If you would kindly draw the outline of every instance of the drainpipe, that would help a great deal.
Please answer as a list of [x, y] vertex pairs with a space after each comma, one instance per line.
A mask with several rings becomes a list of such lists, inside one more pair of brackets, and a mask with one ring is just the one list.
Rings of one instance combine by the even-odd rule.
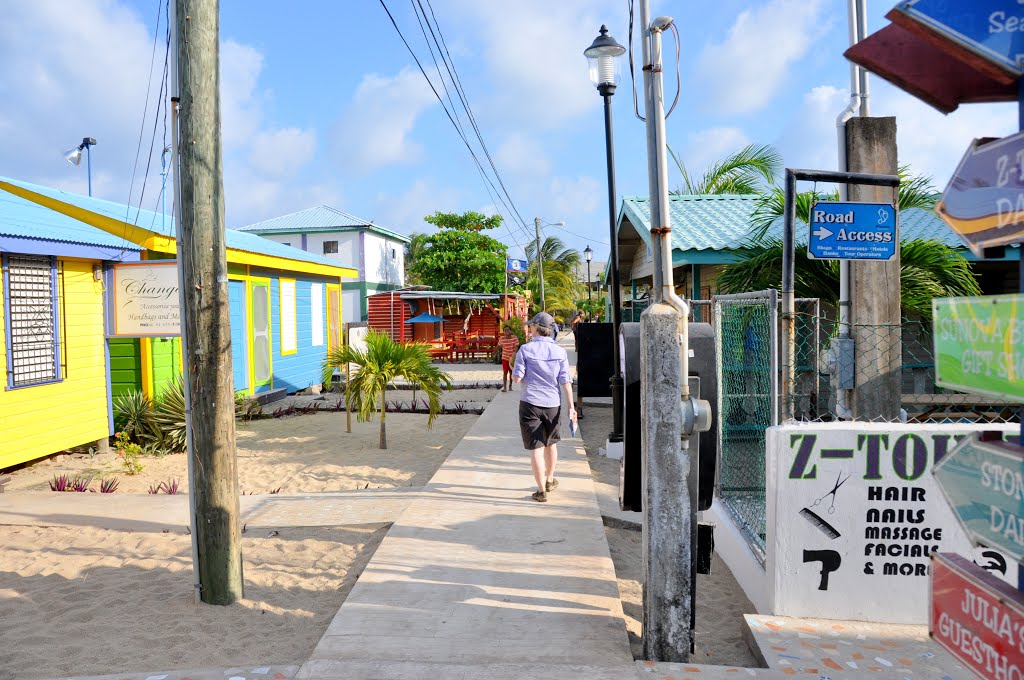
[[[862, 93], [861, 86], [867, 84], [867, 74], [856, 63], [850, 62], [850, 101], [836, 119], [837, 136], [838, 170], [847, 171], [846, 134], [846, 122], [857, 114], [859, 107], [862, 115], [866, 115], [867, 105], [866, 94]], [[850, 263], [846, 259], [839, 262], [840, 282], [838, 319], [839, 327], [839, 339], [850, 339]], [[863, 9], [864, 0], [848, 0], [848, 29], [850, 46], [856, 45], [861, 38], [860, 26]], [[849, 405], [850, 389], [838, 388], [837, 392], [836, 417], [846, 420], [852, 418], [852, 410]], [[824, 363], [831, 368], [830, 372], [837, 370], [837, 357], [831, 356]], [[841, 201], [847, 200], [847, 185], [839, 184], [839, 197]], [[844, 351], [837, 348], [832, 350], [832, 354]], [[834, 383], [837, 376], [832, 372]], [[840, 343], [844, 348], [847, 343]]]
[[[651, 22], [650, 59], [644, 61], [651, 65], [652, 75], [650, 81], [651, 105], [648, 115], [654, 124], [648, 126], [649, 134], [653, 131], [655, 155], [656, 191], [651, 197], [652, 236], [656, 237], [660, 247], [654, 252], [660, 259], [655, 262], [655, 271], [660, 270], [660, 287], [655, 287], [655, 302], [664, 302], [674, 307], [682, 315], [681, 334], [681, 350], [682, 398], [685, 402], [690, 399], [689, 382], [688, 322], [689, 314], [689, 305], [675, 293], [672, 258], [671, 226], [667, 158], [667, 142], [662, 71], [662, 33], [672, 25], [672, 18], [661, 16]], [[688, 438], [683, 438], [683, 449], [688, 448]]]

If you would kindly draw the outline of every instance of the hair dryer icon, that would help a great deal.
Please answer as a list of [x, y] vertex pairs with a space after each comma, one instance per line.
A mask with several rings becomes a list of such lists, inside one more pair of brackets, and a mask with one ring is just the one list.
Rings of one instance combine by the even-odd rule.
[[839, 553], [833, 550], [803, 550], [803, 562], [821, 562], [820, 582], [817, 590], [827, 590], [828, 586], [829, 574], [839, 569], [841, 562], [841, 557]]

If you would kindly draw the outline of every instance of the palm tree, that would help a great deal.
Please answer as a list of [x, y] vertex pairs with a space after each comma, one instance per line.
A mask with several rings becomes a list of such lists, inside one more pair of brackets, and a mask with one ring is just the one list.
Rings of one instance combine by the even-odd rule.
[[371, 330], [366, 337], [366, 351], [357, 350], [348, 345], [332, 349], [325, 358], [322, 369], [322, 381], [329, 384], [336, 369], [349, 364], [358, 365], [358, 371], [348, 377], [346, 388], [346, 400], [350, 407], [355, 409], [359, 422], [369, 421], [374, 411], [379, 408], [380, 437], [379, 444], [381, 449], [387, 449], [386, 432], [386, 388], [395, 378], [402, 378], [417, 385], [427, 394], [429, 415], [427, 424], [429, 428], [441, 410], [440, 396], [441, 390], [452, 388], [449, 376], [433, 365], [425, 346], [417, 343], [397, 343], [387, 334]]
[[[547, 237], [542, 241], [540, 250], [543, 269], [546, 305], [548, 309], [566, 312], [574, 309], [574, 301], [580, 297], [583, 288], [576, 276], [581, 260], [580, 252], [567, 246], [557, 237]], [[540, 305], [540, 292], [537, 250], [536, 242], [530, 242], [525, 247], [528, 264], [526, 287], [533, 292], [533, 299]]]
[[771, 145], [755, 145], [751, 144], [711, 165], [700, 179], [695, 181], [690, 175], [685, 165], [669, 146], [668, 150], [682, 176], [682, 186], [671, 193], [689, 195], [724, 194], [758, 194], [766, 184], [772, 184], [782, 164], [781, 154]]
[[410, 241], [405, 247], [405, 255], [404, 259], [405, 277], [406, 285], [418, 285], [422, 283], [419, 276], [414, 272], [414, 265], [416, 261], [424, 252], [428, 246], [428, 235], [421, 233], [415, 232], [410, 235]]
[[[968, 261], [955, 250], [937, 240], [903, 240], [900, 245], [901, 273], [901, 304], [904, 311], [931, 318], [931, 298], [979, 295], [981, 291]], [[766, 235], [771, 226], [782, 217], [784, 209], [784, 191], [775, 186], [761, 197], [752, 217], [754, 230], [749, 249], [741, 261], [724, 267], [718, 279], [719, 291], [725, 293], [735, 293], [781, 287], [782, 269], [782, 244], [780, 240]], [[833, 305], [837, 304], [839, 281], [839, 262], [834, 260], [815, 260], [807, 258], [807, 246], [796, 246], [796, 258], [800, 265], [795, 271], [794, 292], [797, 297], [818, 298]], [[901, 181], [897, 203], [900, 209], [933, 207], [937, 196], [929, 177], [911, 175], [908, 165], [898, 168]], [[839, 199], [837, 191], [822, 194], [811, 191], [797, 194], [796, 218], [806, 224], [809, 220], [811, 207], [815, 201], [834, 201]]]

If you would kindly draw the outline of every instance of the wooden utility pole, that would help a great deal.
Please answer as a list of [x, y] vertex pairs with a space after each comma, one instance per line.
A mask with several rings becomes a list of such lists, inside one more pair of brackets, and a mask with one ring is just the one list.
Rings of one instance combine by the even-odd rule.
[[[851, 263], [851, 315], [855, 345], [855, 386], [853, 404], [854, 417], [858, 420], [897, 421], [901, 407], [901, 373], [902, 369], [900, 249], [898, 242], [894, 259], [885, 262], [857, 261]], [[847, 168], [852, 172], [897, 175], [896, 119], [892, 117], [873, 118], [858, 117], [847, 121]], [[897, 203], [895, 189], [851, 184], [848, 189], [848, 200], [863, 202]]]
[[192, 467], [197, 549], [197, 570], [201, 601], [210, 604], [228, 605], [243, 597], [233, 393], [222, 169], [219, 75], [219, 0], [176, 0], [176, 43], [178, 94], [180, 98], [178, 160], [179, 199], [177, 233], [177, 249], [184, 285], [183, 296], [184, 355], [187, 371], [191, 431], [189, 456]]

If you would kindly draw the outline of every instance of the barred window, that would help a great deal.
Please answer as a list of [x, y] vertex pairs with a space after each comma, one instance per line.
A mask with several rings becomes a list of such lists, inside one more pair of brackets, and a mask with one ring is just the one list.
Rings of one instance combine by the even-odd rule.
[[8, 387], [18, 387], [54, 381], [60, 379], [57, 352], [59, 345], [56, 321], [56, 301], [53, 259], [45, 256], [7, 255], [4, 279], [8, 316], [6, 326], [8, 346]]

